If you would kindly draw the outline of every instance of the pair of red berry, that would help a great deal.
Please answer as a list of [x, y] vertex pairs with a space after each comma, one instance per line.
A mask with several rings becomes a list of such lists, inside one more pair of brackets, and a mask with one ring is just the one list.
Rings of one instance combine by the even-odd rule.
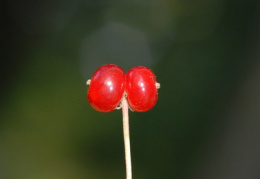
[[129, 70], [126, 75], [122, 68], [116, 65], [112, 64], [108, 64], [100, 67], [96, 70], [90, 81], [88, 81], [89, 85], [89, 89], [87, 95], [88, 100], [91, 106], [98, 111], [103, 112], [110, 112], [116, 109], [124, 95], [127, 99], [130, 108], [134, 111], [140, 112], [144, 112], [149, 110], [154, 107], [157, 101], [158, 97], [157, 90], [159, 87], [159, 83], [156, 83], [156, 78], [153, 72], [149, 69], [141, 66], [135, 67]]

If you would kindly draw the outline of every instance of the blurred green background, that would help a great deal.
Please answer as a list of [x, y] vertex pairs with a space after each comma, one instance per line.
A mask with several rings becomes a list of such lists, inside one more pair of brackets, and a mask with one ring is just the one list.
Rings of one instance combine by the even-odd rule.
[[1, 57], [0, 132], [0, 179], [120, 179], [125, 178], [125, 171], [121, 111], [116, 111], [109, 113], [100, 113], [91, 108], [86, 99], [87, 87], [85, 83], [99, 66], [110, 63], [118, 64], [127, 72], [130, 68], [140, 65], [151, 68], [161, 84], [158, 103], [151, 111], [144, 113], [130, 112], [130, 121], [133, 179], [256, 179], [260, 178], [260, 93], [260, 6], [259, 1], [249, 0], [234, 1], [230, 0], [207, 0], [189, 1], [167, 0], [126, 0], [122, 1], [110, 0], [49, 0], [29, 1], [5, 0], [0, 3], [1, 17], [0, 33], [1, 45]]

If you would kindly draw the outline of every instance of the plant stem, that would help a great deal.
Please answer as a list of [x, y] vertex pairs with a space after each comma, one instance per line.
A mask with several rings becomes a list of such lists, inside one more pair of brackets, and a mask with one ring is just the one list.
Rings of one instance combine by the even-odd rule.
[[127, 98], [126, 100], [125, 94], [122, 99], [121, 105], [122, 105], [123, 123], [123, 130], [124, 140], [125, 154], [126, 172], [126, 179], [132, 179], [132, 172], [131, 159], [130, 142], [129, 124], [128, 107]]

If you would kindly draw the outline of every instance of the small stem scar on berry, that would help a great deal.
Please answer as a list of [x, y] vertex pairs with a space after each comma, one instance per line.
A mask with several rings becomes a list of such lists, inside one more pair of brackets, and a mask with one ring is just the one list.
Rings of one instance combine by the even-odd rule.
[[90, 78], [88, 81], [87, 79], [86, 85], [90, 85], [91, 81]]
[[160, 83], [156, 82], [156, 89], [160, 89]]

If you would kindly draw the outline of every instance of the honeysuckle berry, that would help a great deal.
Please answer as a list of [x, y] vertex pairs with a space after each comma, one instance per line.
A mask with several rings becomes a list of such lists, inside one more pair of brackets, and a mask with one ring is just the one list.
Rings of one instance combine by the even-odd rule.
[[91, 79], [92, 80], [87, 83], [90, 83], [87, 95], [87, 98], [91, 106], [98, 111], [103, 112], [110, 112], [116, 109], [116, 108], [119, 104], [123, 96], [125, 89], [125, 73], [122, 68], [116, 65], [112, 64], [108, 64], [100, 67], [96, 70]]
[[153, 72], [149, 69], [145, 67], [139, 66], [133, 68], [129, 70], [126, 76], [126, 84], [125, 91], [126, 89], [127, 98], [129, 106], [133, 111], [142, 112], [148, 111], [154, 107], [158, 99], [157, 87], [158, 89], [159, 87], [159, 83], [156, 83], [156, 78]]

